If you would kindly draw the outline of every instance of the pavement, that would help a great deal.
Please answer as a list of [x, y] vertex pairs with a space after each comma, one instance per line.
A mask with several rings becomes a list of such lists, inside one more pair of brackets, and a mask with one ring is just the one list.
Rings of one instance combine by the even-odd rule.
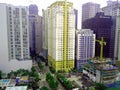
[[72, 75], [72, 76], [68, 78], [68, 80], [72, 81], [70, 82], [75, 81], [78, 86], [79, 84], [79, 87], [82, 87], [82, 81], [80, 79], [82, 78], [80, 76]]

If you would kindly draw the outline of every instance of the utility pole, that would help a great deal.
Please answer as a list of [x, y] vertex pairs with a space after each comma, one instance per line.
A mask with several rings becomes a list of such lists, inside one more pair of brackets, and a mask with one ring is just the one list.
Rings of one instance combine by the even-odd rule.
[[104, 60], [103, 59], [103, 46], [107, 44], [106, 43], [103, 38], [102, 36], [101, 39], [102, 40], [97, 40], [95, 41], [99, 42], [100, 46], [100, 61]]

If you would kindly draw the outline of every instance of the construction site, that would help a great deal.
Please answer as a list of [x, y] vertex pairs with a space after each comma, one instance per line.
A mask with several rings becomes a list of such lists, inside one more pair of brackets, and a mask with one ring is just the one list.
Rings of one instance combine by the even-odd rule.
[[90, 60], [88, 60], [88, 63], [84, 65], [83, 69], [83, 73], [88, 75], [88, 76], [92, 81], [100, 83], [108, 83], [106, 84], [110, 83], [114, 83], [117, 79], [119, 71], [118, 70], [118, 66], [112, 64], [112, 60], [109, 58], [105, 58], [101, 61], [100, 62], [99, 58], [93, 58]]
[[89, 59], [87, 63], [83, 66], [83, 73], [87, 75], [89, 79], [90, 79], [95, 82], [100, 83], [108, 84], [111, 83], [115, 83], [113, 82], [117, 81], [119, 71], [118, 70], [119, 67], [115, 65], [112, 59], [108, 58], [103, 58], [103, 46], [107, 44], [106, 43], [103, 38], [102, 36], [101, 40], [96, 40], [100, 45], [100, 57], [97, 57]]

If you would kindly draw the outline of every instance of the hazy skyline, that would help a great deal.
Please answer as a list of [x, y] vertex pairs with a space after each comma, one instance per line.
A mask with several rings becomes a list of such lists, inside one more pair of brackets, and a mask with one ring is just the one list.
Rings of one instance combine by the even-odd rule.
[[[31, 4], [36, 4], [38, 7], [39, 11], [39, 15], [42, 15], [42, 9], [45, 9], [49, 6], [54, 2], [57, 1], [61, 1], [59, 0], [0, 0], [0, 3], [6, 3], [16, 5], [29, 6]], [[82, 7], [82, 4], [89, 2], [92, 2], [97, 3], [101, 5], [101, 7], [103, 7], [107, 5], [107, 1], [109, 0], [66, 0], [72, 2], [73, 2], [73, 7], [78, 10], [78, 28], [81, 28], [81, 13], [82, 9], [81, 11]], [[111, 0], [114, 1], [116, 0]]]

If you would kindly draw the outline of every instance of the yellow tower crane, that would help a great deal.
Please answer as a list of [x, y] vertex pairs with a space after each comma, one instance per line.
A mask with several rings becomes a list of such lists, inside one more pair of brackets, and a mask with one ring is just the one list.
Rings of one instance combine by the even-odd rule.
[[106, 45], [106, 42], [105, 42], [103, 37], [101, 37], [101, 40], [97, 40], [95, 41], [99, 42], [100, 46], [100, 61], [104, 60], [103, 59], [103, 45]]

